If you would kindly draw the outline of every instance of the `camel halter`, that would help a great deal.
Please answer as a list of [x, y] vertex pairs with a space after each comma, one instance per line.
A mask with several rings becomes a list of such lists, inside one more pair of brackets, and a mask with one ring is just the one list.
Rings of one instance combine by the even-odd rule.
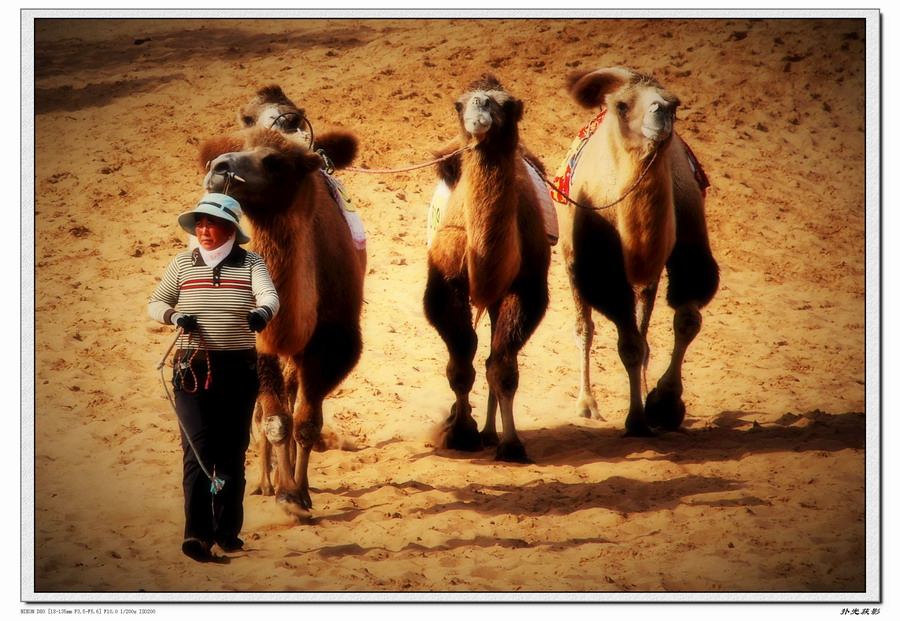
[[[305, 124], [309, 131], [309, 142], [308, 149], [313, 152], [314, 148], [314, 131], [311, 123], [305, 115], [299, 115], [294, 112], [286, 112], [280, 114], [274, 119], [269, 128], [275, 130], [275, 127], [282, 118], [290, 116], [300, 116], [302, 124]], [[299, 125], [295, 133], [300, 133], [300, 129]]]
[[[214, 495], [223, 489], [225, 481], [215, 476], [215, 471], [211, 474], [201, 459], [199, 454], [189, 434], [185, 428], [177, 411], [173, 398], [170, 393], [168, 387], [164, 374], [165, 363], [170, 353], [184, 332], [183, 328], [179, 328], [176, 332], [175, 336], [160, 360], [157, 364], [157, 369], [160, 373], [160, 378], [162, 383], [168, 400], [176, 416], [183, 434], [196, 457], [201, 469], [210, 481], [210, 493]], [[206, 386], [208, 389], [211, 375], [211, 370], [208, 366]], [[198, 389], [196, 378], [194, 374], [195, 382], [194, 392]], [[209, 360], [207, 356], [207, 365], [209, 364]]]
[[[228, 195], [232, 181], [243, 183], [247, 181], [232, 171], [224, 172], [211, 171], [211, 174], [225, 177], [225, 185], [223, 191], [220, 193]], [[211, 163], [209, 160], [206, 164], [206, 169], [210, 170]]]

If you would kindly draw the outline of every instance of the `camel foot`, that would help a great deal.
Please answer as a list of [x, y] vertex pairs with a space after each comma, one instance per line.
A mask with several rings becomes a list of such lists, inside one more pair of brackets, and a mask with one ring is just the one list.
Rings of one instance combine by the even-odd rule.
[[673, 392], [665, 392], [655, 387], [649, 394], [646, 400], [645, 411], [646, 418], [651, 426], [660, 428], [666, 431], [674, 431], [679, 429], [685, 418], [686, 409], [681, 397]]
[[596, 420], [604, 423], [606, 419], [600, 414], [598, 405], [593, 397], [580, 397], [576, 403], [576, 415], [582, 418]]
[[634, 424], [630, 425], [626, 422], [626, 428], [622, 437], [626, 438], [629, 437], [657, 437], [657, 434], [648, 426], [644, 424]]
[[445, 441], [445, 447], [452, 450], [457, 450], [469, 452], [476, 452], [483, 449], [481, 437], [478, 431], [477, 425], [469, 413], [471, 409], [466, 414], [465, 418], [460, 417], [458, 404], [454, 404], [451, 409], [451, 415], [447, 423]]
[[274, 491], [273, 487], [269, 486], [258, 486], [251, 491], [250, 490], [250, 495], [274, 496]]
[[498, 446], [495, 460], [500, 461], [514, 463], [530, 464], [534, 463], [527, 455], [524, 447], [521, 442], [510, 442], [502, 443]]
[[480, 436], [483, 447], [493, 447], [499, 445], [499, 437], [496, 431], [485, 431], [483, 430], [480, 434]]
[[276, 504], [287, 514], [302, 520], [310, 518], [311, 514], [312, 504], [308, 494], [305, 494], [305, 499], [303, 494], [284, 492], [279, 492], [276, 496]]
[[601, 422], [605, 422], [607, 420], [595, 409], [589, 409], [582, 409], [577, 412], [579, 417], [594, 420]]

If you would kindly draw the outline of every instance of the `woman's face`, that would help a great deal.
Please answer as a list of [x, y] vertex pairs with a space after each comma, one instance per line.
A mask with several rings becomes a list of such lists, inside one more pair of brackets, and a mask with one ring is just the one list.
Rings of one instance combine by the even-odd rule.
[[198, 215], [195, 220], [195, 232], [201, 247], [208, 251], [214, 250], [218, 248], [228, 241], [234, 231], [234, 225], [230, 222], [213, 216], [203, 215]]

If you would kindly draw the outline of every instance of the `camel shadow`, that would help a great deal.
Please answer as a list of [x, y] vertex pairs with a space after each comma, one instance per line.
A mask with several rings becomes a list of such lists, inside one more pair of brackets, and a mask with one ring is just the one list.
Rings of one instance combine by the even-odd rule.
[[[551, 428], [520, 430], [519, 434], [534, 464], [553, 466], [581, 466], [599, 461], [615, 463], [637, 459], [692, 464], [740, 459], [748, 455], [781, 452], [803, 452], [808, 451], [835, 452], [846, 449], [865, 449], [865, 414], [857, 412], [830, 414], [815, 410], [804, 414], [786, 413], [773, 422], [760, 425], [755, 419], [769, 420], [772, 416], [756, 412], [723, 411], [703, 428], [695, 421], [687, 420], [683, 429], [650, 438], [622, 437], [622, 429], [573, 423]], [[420, 453], [411, 459], [419, 459], [438, 455], [449, 458], [467, 458], [478, 464], [494, 464], [494, 452], [488, 449], [474, 454], [440, 449], [435, 452]], [[656, 455], [644, 455], [648, 451], [655, 451]]]
[[[323, 558], [338, 558], [348, 556], [365, 556], [372, 552], [379, 551], [394, 553], [410, 551], [419, 552], [447, 551], [459, 549], [480, 548], [496, 548], [519, 549], [545, 547], [554, 552], [561, 552], [567, 549], [573, 549], [586, 544], [616, 544], [621, 543], [601, 537], [579, 538], [568, 539], [564, 541], [535, 541], [531, 542], [518, 538], [501, 538], [482, 536], [478, 536], [470, 538], [451, 538], [444, 543], [433, 546], [427, 546], [413, 542], [408, 543], [398, 550], [394, 551], [381, 546], [363, 547], [357, 544], [351, 544], [332, 546], [326, 546], [308, 551], [316, 553]], [[286, 557], [295, 556], [301, 556], [309, 552], [287, 554]]]
[[[406, 509], [399, 517], [436, 515], [449, 511], [471, 511], [490, 516], [515, 515], [536, 517], [550, 515], [564, 516], [590, 509], [604, 509], [624, 515], [673, 509], [685, 503], [684, 498], [700, 494], [735, 492], [744, 488], [743, 482], [726, 478], [692, 475], [670, 479], [648, 482], [614, 475], [603, 481], [571, 483], [537, 481], [527, 485], [501, 484], [470, 484], [464, 487], [437, 487], [413, 481], [381, 484], [362, 489], [336, 488], [328, 492], [350, 498], [359, 498], [378, 491], [387, 486], [414, 492], [408, 495], [414, 499], [417, 493], [437, 491], [453, 496], [455, 500], [419, 508]], [[376, 505], [365, 508], [353, 508], [335, 514], [319, 516], [318, 521], [351, 522], [358, 517], [380, 507]], [[767, 501], [751, 496], [707, 503], [694, 501], [688, 504], [710, 506], [749, 506], [769, 505]]]
[[[668, 480], [647, 482], [618, 476], [611, 477], [601, 482], [568, 483], [539, 481], [528, 485], [493, 485], [471, 484], [461, 488], [431, 486], [411, 481], [399, 484], [386, 484], [407, 490], [443, 492], [454, 497], [453, 501], [406, 509], [398, 518], [422, 518], [454, 511], [474, 512], [487, 518], [508, 516], [527, 517], [568, 516], [591, 509], [609, 510], [626, 519], [631, 514], [675, 509], [681, 505], [719, 507], [741, 507], [770, 506], [769, 502], [751, 495], [745, 495], [725, 500], [687, 500], [691, 495], [736, 492], [744, 487], [744, 482], [724, 478], [692, 475]], [[475, 536], [468, 538], [455, 536], [431, 548], [411, 541], [400, 550], [434, 551], [479, 547], [485, 548], [498, 547], [511, 549], [545, 547], [552, 551], [559, 552], [589, 543], [620, 544], [628, 542], [612, 540], [601, 536], [560, 540], [528, 541], [513, 537]], [[325, 557], [344, 556], [361, 556], [376, 550], [387, 550], [382, 547], [365, 548], [355, 543], [311, 550]], [[319, 522], [351, 522], [378, 506], [319, 517]], [[358, 497], [382, 489], [383, 484], [360, 490], [345, 490], [345, 494]]]

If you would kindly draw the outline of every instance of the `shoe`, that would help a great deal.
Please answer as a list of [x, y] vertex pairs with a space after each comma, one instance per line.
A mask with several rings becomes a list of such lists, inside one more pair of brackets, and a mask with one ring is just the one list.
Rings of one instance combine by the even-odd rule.
[[185, 555], [194, 560], [200, 562], [209, 562], [215, 559], [214, 558], [210, 551], [210, 545], [196, 538], [187, 538], [182, 545], [182, 550]]
[[220, 540], [216, 540], [216, 544], [225, 552], [233, 552], [242, 549], [244, 544], [243, 540], [235, 536]]

